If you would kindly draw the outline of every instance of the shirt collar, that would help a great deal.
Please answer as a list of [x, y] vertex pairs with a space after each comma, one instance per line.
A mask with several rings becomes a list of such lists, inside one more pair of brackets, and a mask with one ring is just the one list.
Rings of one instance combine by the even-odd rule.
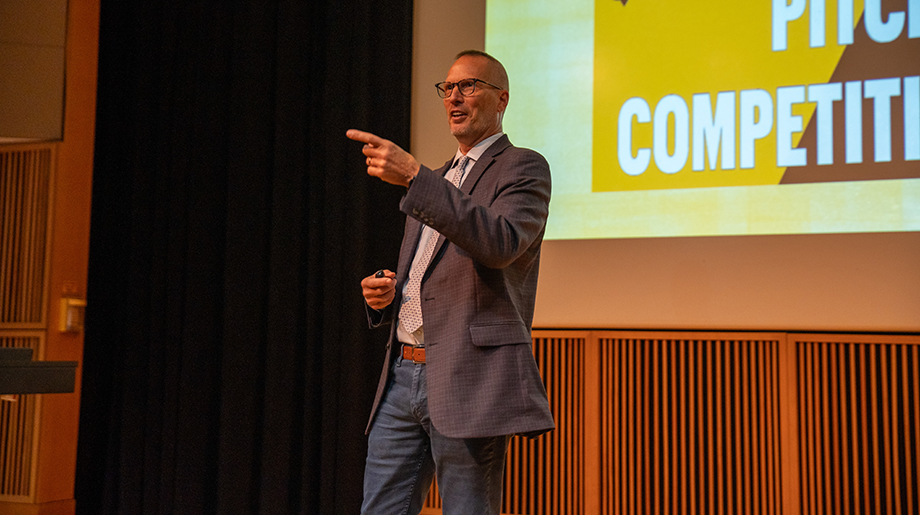
[[[475, 164], [479, 159], [492, 144], [505, 134], [501, 131], [487, 138], [480, 142], [468, 151], [465, 155], [469, 157]], [[452, 166], [456, 166], [456, 164], [464, 155], [458, 147]]]

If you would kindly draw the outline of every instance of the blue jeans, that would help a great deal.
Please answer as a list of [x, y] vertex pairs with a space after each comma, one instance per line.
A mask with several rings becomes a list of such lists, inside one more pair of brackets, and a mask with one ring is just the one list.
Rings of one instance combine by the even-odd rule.
[[427, 403], [426, 365], [400, 359], [396, 359], [388, 388], [370, 432], [364, 486], [363, 515], [415, 515], [419, 513], [427, 496], [433, 476], [436, 472], [445, 515], [500, 515], [501, 508], [504, 462], [510, 436], [469, 439], [448, 438], [438, 432], [429, 419]]

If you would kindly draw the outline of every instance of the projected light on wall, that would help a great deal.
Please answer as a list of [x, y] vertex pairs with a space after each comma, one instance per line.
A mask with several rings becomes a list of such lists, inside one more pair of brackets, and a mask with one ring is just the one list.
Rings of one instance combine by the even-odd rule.
[[486, 49], [505, 63], [512, 79], [511, 102], [504, 126], [515, 144], [539, 149], [551, 161], [555, 191], [547, 234], [549, 239], [920, 231], [920, 0], [802, 0], [685, 2], [678, 0], [576, 0], [571, 2], [487, 0]]

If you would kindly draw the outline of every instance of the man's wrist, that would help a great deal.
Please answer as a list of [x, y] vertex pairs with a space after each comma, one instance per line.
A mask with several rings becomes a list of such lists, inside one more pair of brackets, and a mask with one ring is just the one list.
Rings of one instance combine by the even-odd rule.
[[408, 176], [406, 185], [407, 189], [411, 187], [412, 183], [417, 176], [421, 167], [416, 160], [412, 165], [413, 170], [410, 170], [411, 175]]

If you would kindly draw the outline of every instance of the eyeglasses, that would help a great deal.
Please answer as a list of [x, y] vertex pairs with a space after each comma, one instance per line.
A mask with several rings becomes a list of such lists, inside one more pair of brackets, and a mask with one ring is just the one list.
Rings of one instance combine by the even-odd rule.
[[469, 78], [454, 82], [442, 82], [435, 85], [438, 91], [438, 95], [442, 98], [447, 98], [451, 96], [455, 87], [459, 88], [461, 96], [472, 96], [476, 91], [477, 83], [481, 83], [500, 90], [504, 89], [499, 86], [492, 84], [480, 79], [474, 78]]

